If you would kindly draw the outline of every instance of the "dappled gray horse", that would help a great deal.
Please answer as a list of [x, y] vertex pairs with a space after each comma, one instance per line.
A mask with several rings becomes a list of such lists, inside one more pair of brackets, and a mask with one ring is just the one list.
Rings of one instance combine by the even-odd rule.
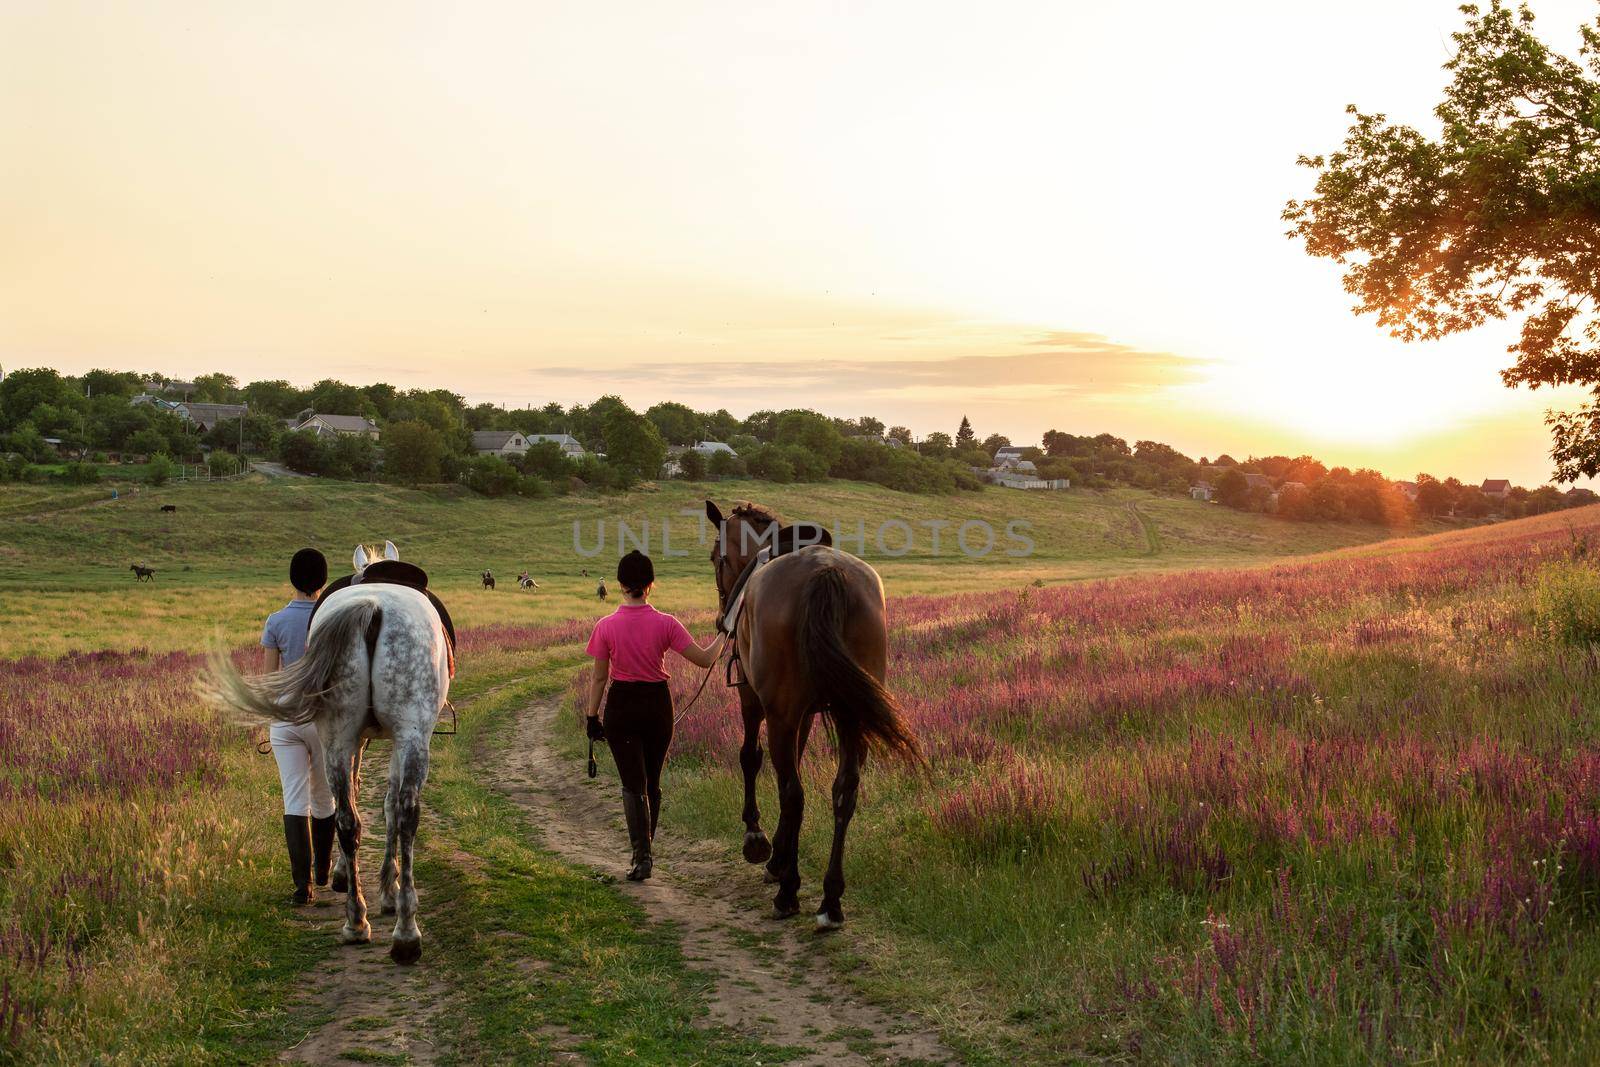
[[[422, 955], [413, 874], [413, 844], [420, 816], [420, 796], [428, 771], [430, 738], [448, 695], [452, 656], [440, 616], [424, 593], [404, 585], [363, 583], [328, 593], [311, 622], [306, 655], [287, 669], [256, 677], [243, 677], [224, 654], [212, 656], [209, 690], [214, 702], [258, 721], [314, 722], [323, 744], [330, 788], [336, 802], [341, 867], [348, 880], [343, 940], [362, 944], [372, 937], [356, 861], [362, 826], [356, 802], [360, 749], [367, 737], [392, 738], [393, 744], [385, 808], [387, 840], [380, 880], [380, 906], [383, 913], [398, 912], [390, 955], [398, 963], [413, 963]], [[358, 546], [355, 561], [358, 572], [375, 559]]]

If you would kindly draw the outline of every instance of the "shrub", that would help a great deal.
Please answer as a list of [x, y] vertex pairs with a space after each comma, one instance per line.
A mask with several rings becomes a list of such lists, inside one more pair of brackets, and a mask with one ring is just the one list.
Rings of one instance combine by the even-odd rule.
[[225, 451], [214, 451], [209, 456], [207, 462], [209, 473], [214, 477], [221, 477], [233, 475], [240, 470], [240, 464], [237, 456]]
[[1579, 561], [1564, 561], [1545, 566], [1536, 576], [1533, 585], [1533, 610], [1539, 630], [1550, 640], [1575, 645], [1600, 644], [1600, 571], [1590, 564]]
[[151, 456], [146, 476], [148, 483], [159, 487], [169, 481], [174, 471], [174, 465], [172, 459], [165, 452], [159, 452]]
[[66, 464], [62, 473], [63, 480], [69, 484], [76, 485], [90, 485], [96, 483], [100, 480], [100, 472], [95, 464], [81, 461], [74, 461]]

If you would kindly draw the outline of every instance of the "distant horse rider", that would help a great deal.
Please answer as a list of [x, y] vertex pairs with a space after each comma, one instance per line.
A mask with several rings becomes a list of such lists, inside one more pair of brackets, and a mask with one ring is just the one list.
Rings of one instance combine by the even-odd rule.
[[[335, 830], [335, 804], [326, 778], [323, 749], [314, 723], [298, 724], [275, 722], [270, 725], [270, 744], [279, 769], [284, 805], [283, 823], [294, 888], [291, 903], [297, 907], [314, 901], [313, 873], [317, 887], [327, 888]], [[304, 656], [312, 613], [319, 592], [326, 583], [328, 567], [325, 557], [316, 549], [304, 548], [295, 553], [290, 564], [290, 582], [295, 593], [287, 605], [267, 618], [260, 643], [267, 649], [267, 670], [274, 671], [288, 667]]]
[[599, 581], [596, 591], [597, 598], [603, 601], [608, 599], [608, 591], [603, 576]]
[[585, 651], [595, 660], [585, 728], [590, 739], [608, 741], [622, 783], [623, 809], [633, 855], [628, 880], [647, 880], [652, 874], [652, 842], [661, 807], [660, 777], [673, 731], [673, 702], [663, 656], [670, 649], [701, 668], [710, 668], [720, 651], [716, 636], [699, 646], [676, 617], [659, 612], [647, 602], [655, 583], [651, 558], [635, 550], [620, 559], [616, 576], [625, 596], [622, 604], [596, 624]]

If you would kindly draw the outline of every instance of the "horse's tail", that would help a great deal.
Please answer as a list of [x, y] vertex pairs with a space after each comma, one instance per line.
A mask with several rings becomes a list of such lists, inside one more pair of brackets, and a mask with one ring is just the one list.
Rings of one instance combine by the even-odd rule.
[[216, 707], [238, 713], [247, 723], [273, 722], [306, 723], [314, 719], [323, 707], [326, 696], [337, 682], [354, 641], [365, 641], [370, 652], [383, 617], [377, 603], [367, 598], [355, 598], [328, 608], [304, 655], [289, 667], [266, 675], [247, 677], [239, 672], [222, 648], [213, 648], [201, 687], [203, 695]]
[[826, 566], [808, 578], [799, 601], [799, 654], [801, 670], [813, 683], [819, 704], [824, 705], [835, 729], [845, 734], [853, 734], [887, 753], [899, 755], [915, 763], [924, 762], [920, 747], [905, 722], [897, 702], [881, 682], [857, 662], [843, 640], [843, 625], [849, 609], [850, 595], [845, 574], [836, 566]]

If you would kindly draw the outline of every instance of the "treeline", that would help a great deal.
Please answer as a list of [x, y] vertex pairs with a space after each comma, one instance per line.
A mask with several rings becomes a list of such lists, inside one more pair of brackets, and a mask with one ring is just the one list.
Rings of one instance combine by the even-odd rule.
[[[541, 496], [580, 488], [623, 489], [661, 476], [670, 456], [675, 476], [691, 479], [752, 477], [785, 484], [846, 477], [909, 492], [940, 493], [981, 487], [978, 476], [1012, 440], [997, 433], [980, 438], [965, 416], [953, 434], [935, 432], [918, 439], [905, 426], [889, 426], [874, 417], [840, 419], [801, 409], [758, 411], [744, 418], [665, 401], [638, 413], [613, 395], [585, 405], [506, 408], [486, 403], [468, 406], [461, 396], [444, 389], [400, 390], [383, 382], [360, 387], [328, 378], [304, 389], [278, 379], [241, 383], [222, 373], [203, 375], [166, 399], [249, 405], [244, 421], [225, 420], [204, 434], [161, 405], [131, 403], [158, 375], [96, 370], [75, 378], [43, 368], [11, 372], [0, 384], [0, 481], [58, 468], [63, 455], [74, 460], [57, 476], [86, 481], [99, 476], [92, 461], [113, 454], [151, 460], [151, 478], [164, 478], [172, 462], [209, 462], [215, 473], [237, 468], [236, 452], [279, 460], [293, 470], [327, 477], [388, 480], [413, 485], [457, 481], [487, 495]], [[1306, 521], [1355, 521], [1403, 524], [1417, 516], [1514, 517], [1594, 502], [1589, 490], [1511, 488], [1501, 499], [1455, 480], [1419, 475], [1415, 483], [1392, 482], [1376, 471], [1327, 466], [1313, 457], [1192, 458], [1161, 442], [1049, 430], [1038, 446], [1019, 450], [1041, 478], [1066, 478], [1074, 488], [1130, 487], [1183, 495], [1204, 484], [1223, 505]], [[519, 458], [475, 454], [471, 435], [477, 430], [515, 430], [527, 434], [570, 434], [586, 451], [580, 459], [567, 456], [554, 442], [539, 443]], [[292, 430], [288, 424], [307, 413], [366, 416], [382, 430], [378, 443], [359, 435], [324, 436]], [[733, 450], [705, 454], [683, 448], [705, 441], [724, 442]]]
[[[248, 405], [248, 414], [199, 432], [177, 414], [158, 405], [132, 403], [159, 375], [96, 370], [76, 377], [41, 368], [11, 372], [0, 384], [0, 478], [23, 477], [66, 456], [81, 461], [67, 466], [69, 480], [92, 480], [96, 458], [148, 458], [163, 473], [170, 460], [228, 466], [235, 452], [274, 459], [299, 472], [346, 479], [384, 479], [412, 485], [459, 481], [484, 494], [542, 496], [578, 488], [623, 489], [660, 476], [671, 447], [722, 440], [738, 454], [685, 452], [674, 459], [683, 478], [748, 476], [783, 483], [850, 477], [909, 492], [938, 493], [981, 486], [952, 450], [895, 448], [887, 442], [910, 443], [911, 431], [872, 419], [838, 420], [807, 410], [761, 411], [741, 420], [725, 410], [701, 412], [671, 401], [638, 413], [613, 395], [586, 405], [509, 409], [489, 404], [468, 405], [461, 396], [444, 389], [399, 390], [384, 382], [360, 387], [328, 378], [304, 389], [278, 379], [240, 383], [229, 374], [206, 374], [165, 399]], [[552, 442], [537, 443], [522, 457], [475, 454], [471, 433], [489, 429], [517, 430], [527, 434], [571, 434], [586, 452], [571, 458]], [[365, 416], [381, 428], [378, 442], [361, 435], [322, 436], [288, 426], [305, 413]]]

